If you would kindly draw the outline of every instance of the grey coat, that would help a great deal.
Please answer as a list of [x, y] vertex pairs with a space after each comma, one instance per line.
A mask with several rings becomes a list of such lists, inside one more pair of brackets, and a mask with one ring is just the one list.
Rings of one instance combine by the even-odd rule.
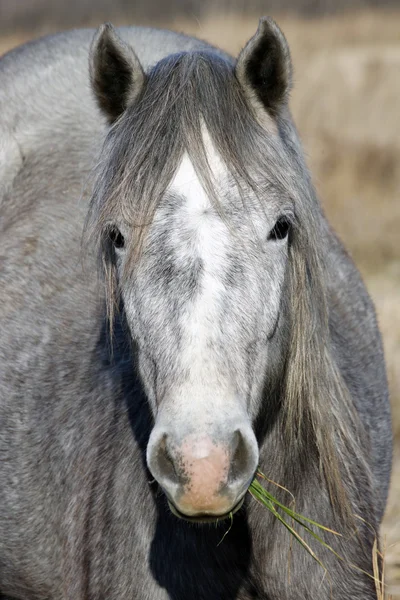
[[[300, 546], [293, 547], [290, 578], [287, 573], [289, 538], [268, 512], [249, 499], [221, 544], [217, 545], [230, 524], [195, 526], [173, 517], [146, 467], [145, 452], [153, 418], [136, 368], [123, 316], [117, 321], [112, 353], [107, 336], [103, 285], [97, 274], [96, 256], [80, 243], [92, 187], [90, 176], [108, 127], [90, 90], [87, 63], [92, 29], [57, 34], [15, 49], [0, 59], [0, 594], [25, 600], [131, 600], [246, 599], [374, 598], [374, 583], [321, 548], [318, 552], [330, 573], [321, 585], [322, 571]], [[348, 388], [362, 429], [362, 461], [347, 454], [343, 462], [359, 488], [348, 491], [361, 517], [378, 530], [386, 502], [391, 462], [391, 423], [382, 346], [373, 306], [356, 269], [322, 216], [332, 353]], [[299, 461], [272, 424], [270, 432], [257, 422], [261, 468], [274, 479], [284, 481], [302, 496], [297, 510], [327, 525], [337, 526], [317, 471], [307, 463], [312, 448]], [[179, 51], [212, 50], [203, 42], [174, 33], [142, 28], [121, 28], [118, 33], [132, 45], [146, 71], [165, 56]], [[360, 520], [358, 534], [345, 543], [329, 540], [350, 561], [371, 572], [370, 553], [374, 536]], [[217, 55], [231, 64], [231, 59], [215, 49]], [[362, 468], [367, 463], [369, 482]]]

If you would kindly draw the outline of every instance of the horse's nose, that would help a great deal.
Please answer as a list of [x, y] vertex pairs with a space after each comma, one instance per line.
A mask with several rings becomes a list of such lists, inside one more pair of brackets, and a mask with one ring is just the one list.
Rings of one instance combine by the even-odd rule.
[[253, 477], [258, 461], [258, 450], [255, 437], [250, 427], [242, 427], [235, 430], [229, 437], [228, 441], [220, 442], [208, 435], [188, 435], [178, 444], [174, 441], [175, 437], [172, 432], [164, 431], [158, 433], [153, 430], [148, 449], [148, 467], [165, 492], [175, 512], [179, 515], [190, 517], [216, 517], [224, 515], [235, 509], [243, 497]]

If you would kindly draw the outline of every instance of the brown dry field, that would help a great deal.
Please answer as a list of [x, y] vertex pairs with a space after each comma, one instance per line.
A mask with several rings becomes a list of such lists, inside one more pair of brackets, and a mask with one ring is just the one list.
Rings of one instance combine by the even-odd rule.
[[[382, 538], [386, 546], [386, 573], [387, 593], [394, 600], [400, 600], [400, 200], [400, 12], [369, 12], [306, 20], [293, 17], [274, 15], [287, 37], [291, 47], [295, 70], [295, 83], [291, 103], [293, 113], [300, 131], [317, 188], [328, 216], [346, 245], [360, 269], [375, 303], [384, 340], [393, 412], [393, 426], [396, 438], [391, 492], [382, 531]], [[176, 20], [168, 23], [168, 27], [206, 39], [233, 53], [237, 53], [256, 28], [258, 19], [227, 14], [208, 18], [200, 22]], [[0, 53], [27, 39], [27, 33], [0, 38]]]

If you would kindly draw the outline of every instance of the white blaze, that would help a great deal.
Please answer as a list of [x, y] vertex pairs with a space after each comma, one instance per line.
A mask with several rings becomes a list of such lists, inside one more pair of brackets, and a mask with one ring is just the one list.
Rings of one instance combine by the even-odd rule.
[[[226, 225], [216, 212], [196, 173], [189, 157], [186, 153], [170, 186], [171, 192], [180, 194], [185, 200], [181, 209], [184, 213], [184, 221], [191, 237], [190, 251], [201, 261], [202, 267], [198, 289], [194, 298], [183, 315], [182, 330], [184, 334], [182, 353], [183, 365], [189, 369], [190, 377], [184, 389], [180, 390], [181, 401], [185, 403], [190, 399], [192, 406], [204, 411], [207, 390], [212, 397], [213, 409], [217, 403], [226, 403], [227, 396], [233, 400], [233, 390], [221, 389], [221, 382], [216, 370], [214, 350], [210, 350], [210, 342], [219, 337], [218, 324], [221, 310], [222, 296], [225, 290], [224, 277], [228, 264], [227, 255], [232, 238]], [[215, 180], [216, 188], [226, 174], [226, 168], [214, 148], [207, 133], [205, 137], [205, 143], [212, 176]], [[181, 245], [177, 244], [176, 253], [182, 252]], [[227, 382], [222, 384], [226, 388]]]

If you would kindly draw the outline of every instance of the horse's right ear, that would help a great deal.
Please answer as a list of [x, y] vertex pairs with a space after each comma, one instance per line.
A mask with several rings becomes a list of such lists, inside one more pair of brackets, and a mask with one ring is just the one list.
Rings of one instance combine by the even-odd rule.
[[92, 88], [100, 108], [111, 124], [137, 99], [145, 84], [145, 75], [141, 65], [133, 49], [120, 38], [111, 24], [104, 24], [97, 30], [92, 43], [90, 53], [90, 77]]
[[266, 16], [260, 20], [257, 32], [248, 42], [239, 55], [235, 71], [236, 76], [249, 102], [257, 112], [265, 110], [273, 117], [279, 113], [280, 109], [286, 102], [291, 88], [292, 66], [289, 49], [285, 36], [272, 18]]

